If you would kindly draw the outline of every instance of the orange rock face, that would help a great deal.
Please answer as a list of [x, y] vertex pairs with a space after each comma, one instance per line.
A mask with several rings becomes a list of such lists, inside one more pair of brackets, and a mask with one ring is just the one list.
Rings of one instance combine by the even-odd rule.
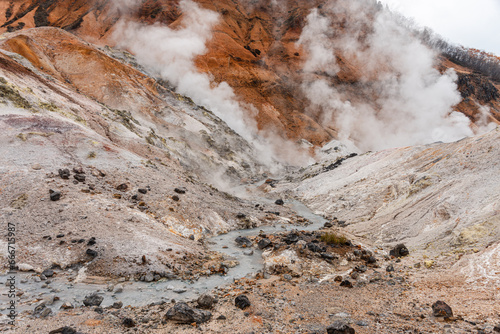
[[[319, 112], [309, 108], [310, 102], [304, 95], [300, 85], [306, 75], [302, 69], [308, 55], [305, 50], [297, 46], [307, 15], [322, 2], [316, 1], [283, 0], [274, 2], [260, 1], [197, 0], [201, 6], [219, 13], [220, 19], [207, 46], [207, 53], [196, 58], [196, 65], [200, 71], [210, 74], [216, 83], [227, 82], [241, 101], [255, 106], [258, 111], [256, 118], [259, 129], [270, 129], [274, 132], [294, 140], [305, 139], [316, 145], [320, 145], [336, 137], [336, 124], [323, 121]], [[82, 92], [114, 108], [126, 108], [129, 104], [152, 106], [158, 100], [154, 82], [139, 72], [124, 65], [117, 61], [103, 62], [99, 55], [78, 38], [62, 31], [56, 32], [43, 30], [24, 32], [28, 28], [46, 26], [58, 27], [97, 45], [116, 45], [112, 37], [119, 21], [125, 18], [148, 24], [159, 23], [173, 27], [178, 26], [183, 17], [176, 0], [150, 0], [139, 2], [129, 1], [120, 3], [107, 0], [77, 1], [54, 0], [36, 1], [21, 1], [0, 1], [0, 11], [4, 14], [0, 23], [3, 31], [15, 32], [2, 42], [4, 48], [22, 55], [36, 67], [65, 82]], [[365, 102], [376, 106], [374, 93], [360, 92], [358, 84], [365, 86], [367, 74], [363, 72], [363, 63], [343, 54], [336, 54], [339, 69], [335, 76], [328, 76], [322, 73], [314, 73], [311, 77], [325, 78], [333, 85], [342, 86], [344, 94], [352, 101]], [[500, 118], [500, 99], [495, 95], [489, 100], [480, 96], [483, 84], [498, 90], [499, 84], [483, 79], [472, 80], [470, 84], [476, 88], [465, 93], [460, 85], [463, 101], [456, 108], [475, 122], [479, 121], [481, 113], [476, 101], [490, 108], [489, 120], [498, 122]], [[336, 34], [341, 35], [349, 18], [343, 13], [339, 13], [333, 23]], [[442, 70], [452, 67], [462, 74], [469, 75], [473, 72], [442, 58], [440, 66]], [[128, 99], [127, 91], [140, 91], [140, 99]], [[365, 38], [366, 30], [362, 30], [359, 39]]]

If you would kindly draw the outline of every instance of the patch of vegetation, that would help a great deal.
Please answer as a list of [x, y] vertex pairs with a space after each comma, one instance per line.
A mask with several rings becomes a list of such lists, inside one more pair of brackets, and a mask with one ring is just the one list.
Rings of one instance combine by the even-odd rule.
[[418, 180], [410, 187], [408, 197], [409, 197], [415, 194], [432, 185], [433, 183], [429, 176], [424, 176]]
[[345, 244], [348, 240], [345, 236], [339, 235], [335, 233], [327, 233], [323, 235], [320, 238], [321, 241], [329, 245], [341, 245]]
[[8, 100], [11, 101], [14, 107], [22, 109], [26, 109], [31, 110], [32, 108], [31, 104], [24, 98], [22, 97], [18, 91], [8, 85], [6, 80], [3, 78], [1, 78], [0, 83], [0, 98], [4, 100]]
[[46, 110], [54, 112], [56, 112], [60, 109], [55, 104], [51, 102], [49, 103], [44, 102], [40, 102], [40, 107]]
[[138, 135], [139, 135], [139, 131], [138, 130], [134, 124], [139, 125], [141, 124], [134, 118], [132, 116], [130, 112], [125, 110], [121, 110], [111, 109], [114, 114], [118, 116], [121, 120], [121, 123], [128, 129]]

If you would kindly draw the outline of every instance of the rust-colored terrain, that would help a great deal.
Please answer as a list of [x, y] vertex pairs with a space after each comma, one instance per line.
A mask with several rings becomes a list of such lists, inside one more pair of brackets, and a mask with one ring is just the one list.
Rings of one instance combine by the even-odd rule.
[[[321, 3], [317, 1], [306, 2], [286, 0], [275, 3], [264, 1], [242, 2], [221, 0], [217, 1], [198, 1], [201, 6], [219, 13], [220, 19], [207, 46], [207, 52], [197, 58], [196, 63], [199, 70], [210, 74], [215, 82], [227, 82], [234, 90], [241, 101], [254, 105], [258, 110], [257, 121], [260, 129], [269, 129], [291, 139], [305, 139], [316, 145], [323, 144], [336, 136], [336, 126], [332, 123], [325, 124], [317, 113], [308, 109], [309, 102], [300, 87], [306, 75], [301, 69], [308, 54], [297, 45], [307, 14]], [[113, 35], [119, 21], [125, 18], [148, 24], [156, 23], [176, 27], [183, 18], [177, 1], [151, 1], [118, 3], [110, 1], [1, 1], [0, 8], [2, 14], [1, 28], [5, 32], [18, 31], [14, 37], [6, 36], [2, 48], [24, 55], [36, 67], [63, 81], [85, 94], [102, 102], [116, 107], [135, 103], [121, 97], [123, 88], [141, 90], [140, 95], [154, 106], [156, 93], [153, 82], [134, 74], [115, 61], [99, 61], [98, 56], [86, 50], [85, 43], [79, 40], [68, 41], [68, 35], [61, 32], [47, 34], [35, 32], [23, 33], [28, 28], [47, 26], [57, 27], [98, 45], [114, 46], [117, 42]], [[474, 123], [482, 117], [477, 103], [490, 107], [489, 121], [499, 122], [500, 118], [500, 106], [499, 83], [491, 81], [484, 75], [454, 63], [444, 57], [439, 60], [439, 69], [442, 73], [448, 68], [454, 68], [459, 74], [458, 86], [463, 100], [455, 108], [469, 117]], [[324, 73], [314, 73], [315, 77], [325, 79], [343, 91], [351, 100], [369, 103], [377, 97], [367, 88], [371, 84], [362, 79], [364, 66], [354, 58], [340, 53], [336, 54], [339, 71], [334, 77]], [[336, 35], [342, 36], [347, 17], [340, 12], [333, 23]], [[85, 70], [78, 73], [74, 68], [81, 68], [85, 61]], [[96, 85], [102, 88], [98, 90], [93, 89]], [[63, 58], [66, 66], [60, 65]]]

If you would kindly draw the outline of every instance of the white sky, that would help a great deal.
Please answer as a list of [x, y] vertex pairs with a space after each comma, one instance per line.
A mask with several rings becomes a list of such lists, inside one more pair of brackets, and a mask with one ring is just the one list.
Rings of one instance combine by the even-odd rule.
[[500, 0], [386, 0], [381, 0], [382, 3], [389, 5], [389, 8], [396, 10], [405, 16], [413, 18], [418, 25], [422, 26], [426, 26], [431, 28], [450, 42], [463, 45], [467, 47], [477, 48], [500, 56]]

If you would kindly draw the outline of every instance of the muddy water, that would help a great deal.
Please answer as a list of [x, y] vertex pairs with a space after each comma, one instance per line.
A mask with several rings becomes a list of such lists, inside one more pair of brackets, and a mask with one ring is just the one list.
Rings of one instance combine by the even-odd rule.
[[[18, 311], [31, 310], [42, 300], [48, 296], [55, 295], [61, 299], [49, 306], [56, 312], [64, 302], [70, 302], [75, 306], [80, 306], [85, 296], [95, 292], [104, 297], [101, 307], [106, 307], [117, 301], [122, 301], [124, 306], [142, 306], [152, 303], [172, 300], [183, 301], [195, 299], [201, 294], [239, 278], [251, 275], [263, 270], [262, 251], [253, 248], [254, 253], [250, 256], [244, 254], [245, 249], [239, 248], [234, 241], [237, 236], [255, 236], [262, 231], [268, 234], [289, 231], [294, 229], [307, 230], [315, 230], [321, 227], [326, 220], [322, 217], [314, 214], [304, 205], [297, 201], [289, 201], [286, 205], [290, 206], [297, 214], [312, 222], [307, 226], [298, 226], [289, 224], [259, 227], [254, 229], [237, 230], [210, 238], [208, 244], [210, 249], [224, 254], [238, 261], [239, 265], [230, 269], [226, 276], [216, 275], [201, 278], [195, 281], [174, 280], [153, 282], [149, 283], [132, 281], [122, 282], [123, 292], [117, 293], [108, 290], [108, 284], [69, 283], [62, 273], [53, 278], [47, 287], [42, 287], [47, 281], [35, 282], [31, 274], [17, 273], [17, 289], [23, 291], [24, 295], [18, 307]], [[7, 296], [3, 294], [0, 298], [1, 305], [8, 305]], [[6, 282], [7, 276], [0, 277], [0, 282]], [[6, 310], [0, 310], [5, 314]], [[28, 282], [19, 283], [23, 280]]]

